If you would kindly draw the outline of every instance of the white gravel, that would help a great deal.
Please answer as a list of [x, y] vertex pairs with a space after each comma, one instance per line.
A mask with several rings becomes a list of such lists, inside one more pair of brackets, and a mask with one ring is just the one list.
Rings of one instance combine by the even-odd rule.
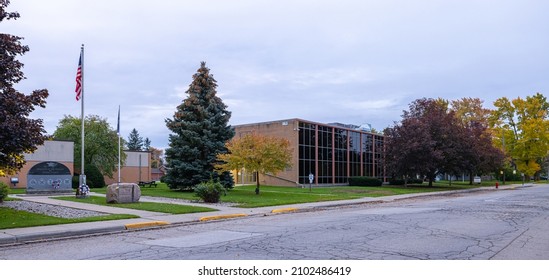
[[78, 218], [98, 216], [102, 216], [109, 215], [104, 213], [61, 206], [27, 201], [5, 201], [2, 203], [0, 203], [0, 207], [6, 207], [14, 209], [19, 210], [51, 216], [63, 218]]

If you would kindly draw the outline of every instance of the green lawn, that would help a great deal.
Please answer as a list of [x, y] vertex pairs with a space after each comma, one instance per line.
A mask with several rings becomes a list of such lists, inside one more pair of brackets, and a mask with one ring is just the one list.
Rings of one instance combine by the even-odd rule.
[[[309, 188], [266, 186], [261, 186], [259, 195], [255, 194], [255, 185], [239, 186], [227, 192], [226, 196], [221, 197], [221, 202], [237, 203], [238, 207], [247, 208], [327, 201], [353, 199], [365, 197], [377, 197], [403, 194], [442, 191], [474, 188], [482, 186], [495, 186], [495, 181], [483, 181], [481, 185], [470, 186], [467, 182], [453, 181], [451, 187], [448, 181], [440, 181], [435, 183], [433, 187], [428, 187], [426, 183], [419, 185], [411, 185], [407, 187], [399, 186], [365, 187], [340, 186], [336, 187], [313, 187], [310, 192]], [[31, 213], [0, 207], [0, 229], [83, 222], [99, 221], [132, 218], [137, 217], [132, 215], [113, 215], [73, 219], [66, 219]], [[92, 196], [86, 199], [78, 199], [74, 197], [59, 197], [57, 198], [83, 203], [92, 203], [114, 207], [121, 207], [158, 212], [178, 214], [212, 211], [216, 210], [205, 207], [187, 206], [165, 203], [142, 202], [126, 204], [107, 204], [105, 198]], [[188, 200], [198, 200], [194, 193], [169, 190], [166, 184], [160, 183], [156, 188], [148, 187], [141, 187], [142, 196], [164, 197]], [[25, 194], [25, 189], [11, 189], [9, 194]], [[106, 188], [94, 189], [93, 192], [106, 193]], [[519, 184], [523, 182], [505, 182], [509, 184]]]
[[222, 197], [223, 201], [239, 203], [239, 207], [248, 208], [302, 203], [328, 201], [354, 199], [365, 197], [376, 197], [405, 194], [413, 193], [442, 191], [469, 188], [469, 186], [465, 187], [459, 187], [437, 186], [429, 187], [425, 186], [410, 186], [405, 188], [402, 186], [361, 187], [344, 186], [332, 187], [313, 187], [310, 191], [308, 187], [304, 188], [288, 187], [260, 186], [260, 195], [254, 194], [255, 186], [240, 186], [230, 191], [226, 197]]
[[165, 213], [174, 214], [182, 214], [203, 212], [218, 211], [215, 209], [205, 207], [191, 206], [175, 204], [165, 203], [148, 202], [126, 203], [122, 204], [112, 203], [106, 203], [105, 197], [91, 196], [87, 198], [65, 197], [54, 197], [55, 199], [71, 201], [82, 203], [87, 203], [105, 206], [124, 208], [131, 209], [149, 211]]
[[[255, 195], [255, 185], [243, 186], [238, 186], [227, 192], [227, 195], [221, 197], [221, 202], [238, 203], [237, 207], [248, 208], [315, 202], [353, 199], [365, 197], [375, 197], [404, 194], [413, 193], [443, 191], [449, 190], [464, 189], [479, 186], [460, 185], [454, 184], [451, 187], [446, 184], [438, 184], [432, 187], [428, 187], [426, 183], [422, 185], [405, 187], [401, 186], [363, 187], [336, 186], [338, 187], [313, 187], [309, 192], [309, 188], [266, 186], [261, 186], [259, 195]], [[166, 184], [160, 183], [156, 188], [142, 187], [141, 192], [143, 196], [148, 196], [165, 197], [188, 200], [196, 200], [198, 199], [193, 192], [188, 192], [174, 191], [169, 189]], [[94, 192], [103, 193], [107, 192], [105, 188], [91, 190]]]
[[137, 218], [139, 216], [123, 214], [118, 214], [102, 216], [81, 218], [73, 218], [69, 219], [56, 217], [16, 210], [5, 207], [0, 207], [0, 229], [4, 229], [28, 227], [62, 224], [88, 222], [101, 221]]

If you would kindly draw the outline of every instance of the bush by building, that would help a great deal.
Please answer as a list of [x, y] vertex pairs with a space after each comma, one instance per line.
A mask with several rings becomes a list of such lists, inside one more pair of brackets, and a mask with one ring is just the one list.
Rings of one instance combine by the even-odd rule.
[[[106, 186], [105, 180], [99, 169], [95, 166], [91, 165], [87, 165], [85, 168], [86, 178], [86, 184], [90, 188], [101, 188], [105, 186]], [[78, 187], [79, 181], [79, 175], [75, 175], [72, 179], [72, 188], [76, 190], [79, 186]]]
[[101, 173], [101, 172], [96, 166], [92, 165], [88, 165], [86, 168], [86, 177], [87, 185], [91, 188], [101, 188], [107, 185], [105, 182], [104, 177]]
[[220, 201], [221, 194], [226, 194], [226, 190], [220, 182], [216, 182], [212, 180], [201, 183], [195, 186], [194, 189], [195, 195], [201, 198], [204, 202], [211, 203], [216, 203]]
[[9, 187], [5, 184], [1, 182], [0, 183], [0, 203], [4, 201], [4, 200], [8, 195], [9, 191]]
[[350, 177], [349, 180], [349, 185], [352, 186], [380, 186], [382, 185], [382, 181], [379, 179], [372, 177], [367, 177], [363, 176], [365, 177]]

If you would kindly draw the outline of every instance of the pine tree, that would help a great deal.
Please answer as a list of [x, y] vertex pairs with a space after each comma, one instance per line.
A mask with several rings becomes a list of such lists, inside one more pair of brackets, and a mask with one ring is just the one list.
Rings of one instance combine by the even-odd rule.
[[234, 136], [234, 129], [228, 125], [231, 114], [220, 98], [216, 96], [217, 83], [203, 61], [201, 66], [193, 76], [193, 80], [186, 92], [187, 96], [177, 108], [173, 118], [166, 120], [167, 127], [173, 132], [169, 137], [169, 146], [166, 150], [166, 158], [168, 169], [165, 181], [171, 189], [188, 190], [200, 183], [211, 179], [218, 180], [227, 188], [233, 187], [233, 179], [229, 172], [224, 172], [220, 175], [214, 171], [214, 165], [219, 163], [216, 158], [218, 154], [222, 154], [228, 152], [224, 144]]
[[143, 138], [139, 135], [138, 131], [134, 128], [133, 128], [128, 137], [128, 141], [127, 146], [128, 150], [135, 151], [139, 151], [143, 150]]
[[147, 138], [149, 137], [145, 138], [143, 145], [143, 150], [146, 151], [150, 151], [151, 146], [151, 142], [149, 138]]

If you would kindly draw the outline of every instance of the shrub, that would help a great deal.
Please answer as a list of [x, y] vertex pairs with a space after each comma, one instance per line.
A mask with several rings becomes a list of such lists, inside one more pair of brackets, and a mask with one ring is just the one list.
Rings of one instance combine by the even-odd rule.
[[97, 167], [93, 165], [87, 165], [85, 170], [86, 176], [86, 181], [87, 185], [91, 188], [101, 188], [105, 186], [106, 184], [103, 176]]
[[4, 201], [4, 200], [8, 195], [9, 191], [9, 187], [5, 184], [2, 182], [0, 182], [0, 203]]
[[215, 203], [219, 202], [222, 193], [226, 195], [226, 191], [221, 183], [211, 180], [210, 181], [201, 183], [195, 186], [194, 189], [195, 195], [201, 198], [204, 202], [211, 203]]
[[349, 185], [352, 186], [380, 186], [382, 185], [382, 181], [379, 179], [371, 177], [350, 177], [349, 180]]
[[79, 186], [79, 175], [76, 175], [72, 177], [72, 187], [73, 189], [77, 189]]

